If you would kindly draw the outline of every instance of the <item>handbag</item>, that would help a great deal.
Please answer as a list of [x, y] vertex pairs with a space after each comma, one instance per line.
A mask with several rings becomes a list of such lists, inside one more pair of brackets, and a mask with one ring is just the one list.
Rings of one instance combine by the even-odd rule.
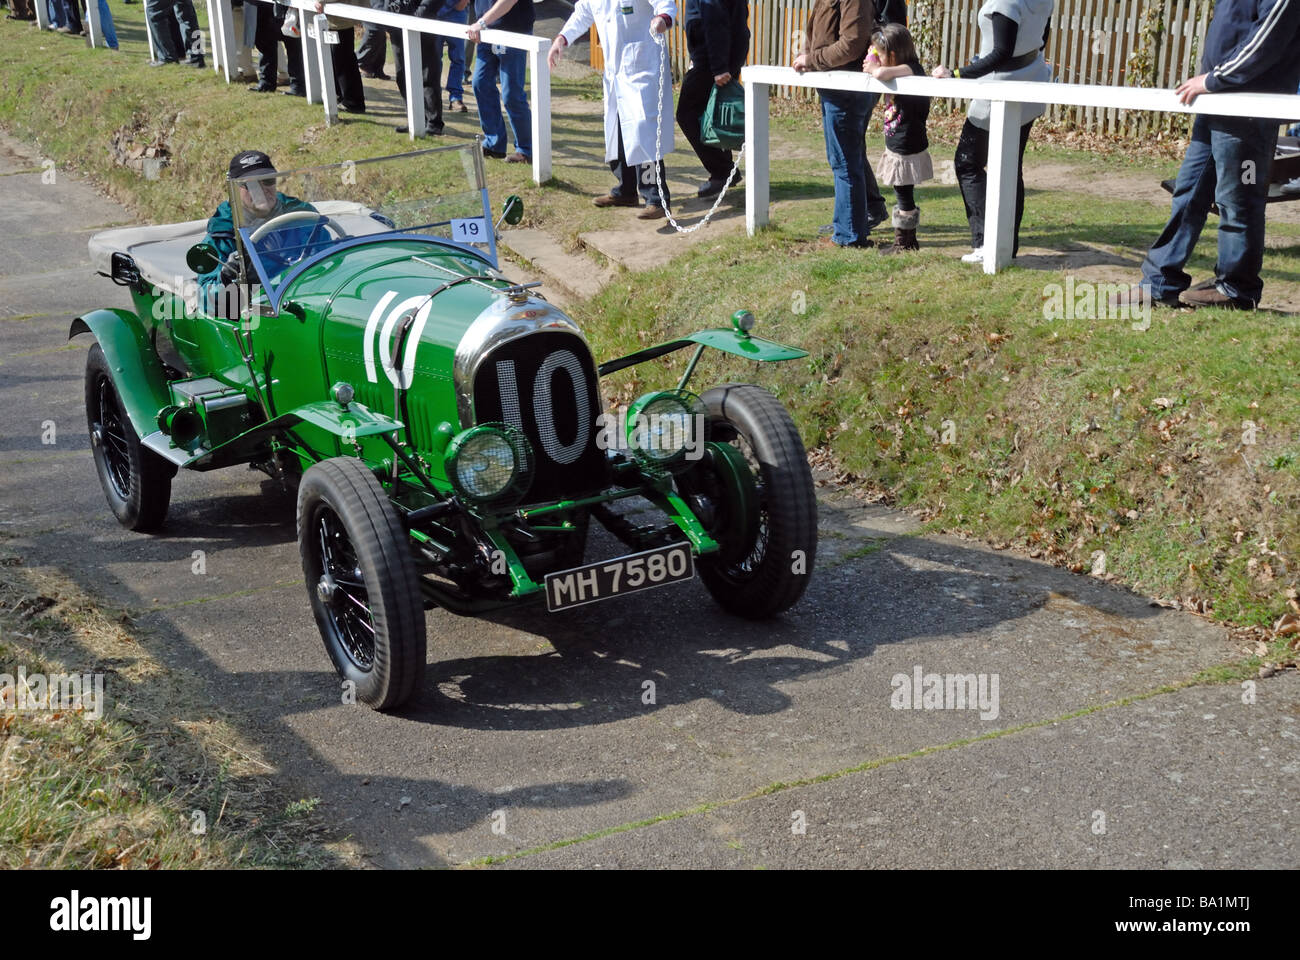
[[298, 23], [298, 14], [297, 10], [291, 8], [286, 14], [281, 26], [282, 35], [293, 38], [299, 38], [301, 34]]
[[721, 87], [714, 85], [701, 121], [701, 140], [705, 145], [726, 150], [741, 148], [744, 143], [745, 126], [743, 86], [734, 79]]

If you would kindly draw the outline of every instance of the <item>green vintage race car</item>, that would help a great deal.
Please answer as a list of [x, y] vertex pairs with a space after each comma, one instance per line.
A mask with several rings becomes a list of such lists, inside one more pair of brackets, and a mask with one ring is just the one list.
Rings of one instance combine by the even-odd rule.
[[[800, 358], [805, 352], [752, 335], [753, 315], [737, 310], [730, 327], [708, 329], [596, 366], [580, 328], [529, 284], [511, 283], [498, 268], [495, 234], [502, 220], [517, 223], [523, 206], [512, 196], [494, 224], [478, 142], [397, 156], [230, 180], [234, 254], [224, 260], [205, 238], [206, 221], [107, 231], [89, 241], [97, 269], [128, 289], [135, 309], [98, 309], [73, 320], [70, 336], [91, 333], [84, 392], [94, 460], [111, 511], [130, 530], [151, 531], [164, 523], [175, 473], [249, 464], [297, 492], [297, 531], [308, 597], [330, 659], [361, 701], [381, 710], [398, 706], [421, 687], [426, 658], [425, 609], [438, 606], [463, 615], [534, 600], [555, 611], [699, 576], [721, 606], [744, 618], [768, 618], [794, 605], [807, 586], [816, 550], [816, 500], [803, 445], [786, 410], [768, 391], [751, 384], [726, 384], [694, 394], [686, 389], [706, 346], [759, 362]], [[694, 349], [679, 382], [640, 397], [623, 411], [605, 411], [598, 377], [685, 348]], [[593, 518], [633, 552], [583, 564]], [[260, 190], [274, 209], [261, 219], [245, 204]]]

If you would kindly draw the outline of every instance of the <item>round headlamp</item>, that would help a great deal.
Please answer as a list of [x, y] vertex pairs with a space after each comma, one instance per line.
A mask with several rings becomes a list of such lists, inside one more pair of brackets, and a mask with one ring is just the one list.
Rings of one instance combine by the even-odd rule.
[[521, 495], [526, 491], [532, 472], [532, 458], [530, 446], [521, 432], [507, 424], [483, 424], [468, 429], [455, 436], [448, 445], [445, 461], [447, 476], [458, 494], [473, 503], [487, 503]]
[[693, 451], [702, 451], [701, 439], [703, 407], [698, 397], [684, 391], [661, 391], [641, 396], [629, 406], [627, 418], [627, 439], [634, 454], [644, 465], [668, 467], [684, 462]]

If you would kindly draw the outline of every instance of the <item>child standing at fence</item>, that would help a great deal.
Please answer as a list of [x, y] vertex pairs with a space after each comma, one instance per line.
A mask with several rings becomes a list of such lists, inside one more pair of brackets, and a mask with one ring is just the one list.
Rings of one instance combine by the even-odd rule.
[[[926, 128], [931, 98], [920, 96], [890, 95], [884, 98], [883, 122], [886, 148], [878, 167], [881, 182], [893, 187], [897, 200], [892, 216], [896, 242], [878, 249], [883, 255], [919, 249], [916, 237], [919, 215], [914, 196], [914, 186], [934, 177]], [[913, 41], [905, 26], [891, 22], [881, 27], [872, 37], [872, 44], [863, 63], [863, 71], [881, 82], [900, 77], [924, 75]]]

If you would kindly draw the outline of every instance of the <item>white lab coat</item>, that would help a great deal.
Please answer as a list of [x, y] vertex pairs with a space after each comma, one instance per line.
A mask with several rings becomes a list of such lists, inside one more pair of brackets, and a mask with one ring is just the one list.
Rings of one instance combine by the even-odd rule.
[[[570, 46], [595, 24], [604, 55], [604, 92], [606, 161], [616, 160], [618, 132], [621, 127], [626, 162], [632, 166], [659, 160], [674, 149], [674, 125], [671, 83], [671, 58], [666, 55], [662, 85], [659, 81], [660, 47], [650, 36], [650, 23], [655, 15], [665, 15], [677, 22], [677, 10], [675, 0], [576, 0], [574, 10], [560, 33]], [[656, 156], [656, 116], [659, 122], [660, 154]]]

